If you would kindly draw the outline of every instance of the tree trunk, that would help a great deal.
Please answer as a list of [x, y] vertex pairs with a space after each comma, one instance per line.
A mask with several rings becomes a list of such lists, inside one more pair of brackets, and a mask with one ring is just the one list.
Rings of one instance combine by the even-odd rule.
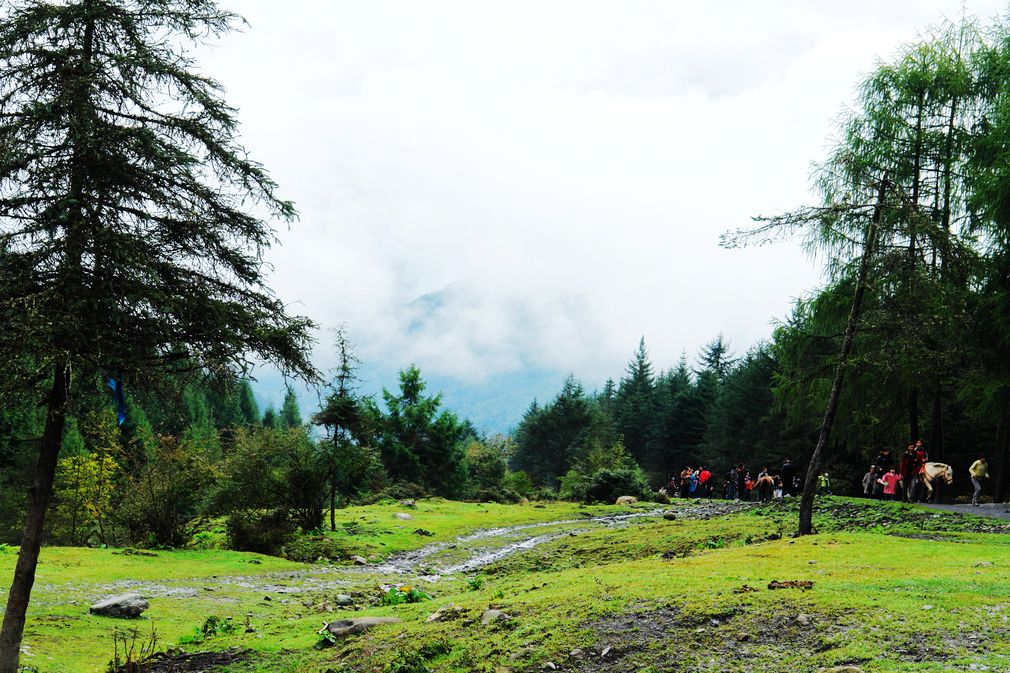
[[868, 225], [853, 298], [833, 383], [816, 446], [811, 456], [801, 498], [798, 534], [805, 535], [812, 533], [812, 510], [815, 491], [823, 457], [836, 414], [845, 371], [857, 328], [878, 226], [883, 215], [883, 205], [887, 179], [886, 171], [879, 185], [877, 203], [871, 221]]
[[943, 414], [942, 391], [942, 385], [938, 381], [933, 390], [932, 412], [929, 453], [932, 459], [938, 462], [944, 462]]
[[910, 443], [914, 443], [920, 438], [919, 415], [919, 392], [917, 386], [913, 386], [909, 393], [908, 402], [909, 426], [909, 439]]
[[1010, 475], [1010, 455], [1008, 455], [1010, 447], [1010, 406], [1004, 405], [997, 433], [996, 456], [996, 478], [994, 488], [994, 502], [1003, 502], [1007, 493], [1007, 482]]
[[330, 495], [329, 499], [330, 507], [330, 517], [329, 515], [331, 532], [335, 532], [336, 528], [335, 523], [336, 486], [335, 474], [331, 473], [330, 480]]
[[65, 425], [65, 412], [69, 382], [69, 368], [62, 363], [56, 369], [50, 395], [46, 422], [33, 484], [29, 490], [27, 514], [13, 580], [11, 584], [0, 634], [0, 673], [18, 673], [20, 646], [25, 624], [26, 613], [35, 576], [42, 539], [45, 518], [52, 491], [59, 452]]

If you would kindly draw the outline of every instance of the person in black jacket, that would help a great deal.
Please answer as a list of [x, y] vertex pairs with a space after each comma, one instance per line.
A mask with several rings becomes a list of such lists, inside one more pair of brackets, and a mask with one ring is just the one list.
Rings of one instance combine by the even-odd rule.
[[877, 468], [878, 474], [882, 475], [888, 473], [893, 466], [893, 463], [889, 449], [884, 448], [880, 450], [874, 463]]
[[793, 496], [797, 495], [795, 483], [795, 479], [797, 468], [789, 457], [784, 462], [781, 468], [781, 476], [782, 486], [784, 493]]

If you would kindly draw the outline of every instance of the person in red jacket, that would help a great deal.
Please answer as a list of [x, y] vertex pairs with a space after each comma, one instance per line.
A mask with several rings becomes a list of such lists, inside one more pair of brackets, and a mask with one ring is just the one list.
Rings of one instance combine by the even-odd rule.
[[904, 453], [900, 456], [898, 473], [901, 478], [902, 490], [902, 501], [912, 501], [913, 491], [913, 483], [917, 478], [919, 470], [916, 469], [916, 458], [915, 447], [913, 444], [909, 444]]
[[895, 469], [892, 467], [889, 472], [885, 474], [880, 478], [879, 482], [883, 484], [884, 500], [896, 500], [896, 492], [898, 485], [901, 481], [901, 477], [897, 474]]
[[707, 468], [706, 466], [702, 466], [699, 473], [699, 482], [698, 497], [709, 497], [711, 486], [710, 481], [712, 474]]

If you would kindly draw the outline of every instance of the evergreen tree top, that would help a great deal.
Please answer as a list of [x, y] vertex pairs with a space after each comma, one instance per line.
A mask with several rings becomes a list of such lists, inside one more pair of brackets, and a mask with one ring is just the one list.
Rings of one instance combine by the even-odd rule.
[[8, 380], [0, 392], [24, 394], [24, 383], [44, 376], [54, 362], [79, 374], [111, 372], [137, 386], [176, 371], [246, 369], [252, 353], [293, 373], [313, 378], [317, 375], [308, 359], [310, 320], [288, 316], [282, 303], [264, 284], [262, 255], [275, 238], [268, 219], [293, 220], [295, 207], [277, 196], [275, 183], [238, 143], [235, 111], [223, 100], [219, 83], [196, 72], [187, 48], [230, 29], [240, 19], [209, 0], [70, 0], [63, 2], [13, 0], [0, 20], [0, 239], [0, 358], [30, 364], [20, 380]]

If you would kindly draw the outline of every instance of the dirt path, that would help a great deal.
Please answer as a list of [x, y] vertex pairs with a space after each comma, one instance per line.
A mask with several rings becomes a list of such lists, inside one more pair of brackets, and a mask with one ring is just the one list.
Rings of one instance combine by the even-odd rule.
[[1004, 503], [986, 503], [976, 507], [969, 504], [929, 504], [928, 502], [925, 506], [933, 509], [950, 512], [965, 514], [969, 514], [1005, 520], [1010, 520], [1010, 504]]

